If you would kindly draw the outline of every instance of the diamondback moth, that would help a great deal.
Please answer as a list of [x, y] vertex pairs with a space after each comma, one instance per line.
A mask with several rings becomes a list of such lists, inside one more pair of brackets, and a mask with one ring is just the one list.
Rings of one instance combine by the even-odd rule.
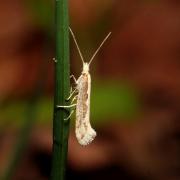
[[[71, 92], [69, 97], [67, 99], [69, 101], [74, 94], [74, 96], [69, 106], [56, 106], [59, 108], [69, 108], [76, 107], [76, 116], [75, 131], [76, 137], [79, 143], [80, 144], [84, 146], [87, 145], [93, 141], [96, 136], [96, 131], [91, 127], [90, 120], [90, 105], [91, 85], [91, 76], [89, 72], [89, 68], [91, 63], [96, 55], [98, 53], [102, 46], [108, 38], [110, 36], [111, 32], [106, 36], [97, 49], [91, 58], [89, 62], [85, 62], [81, 52], [73, 31], [69, 28], [71, 34], [75, 43], [83, 65], [83, 69], [81, 74], [77, 81], [73, 74], [71, 77], [74, 79], [76, 85], [75, 89]], [[70, 114], [65, 120], [69, 119], [72, 114], [73, 114], [74, 110], [72, 110]], [[72, 103], [76, 100], [76, 104]]]

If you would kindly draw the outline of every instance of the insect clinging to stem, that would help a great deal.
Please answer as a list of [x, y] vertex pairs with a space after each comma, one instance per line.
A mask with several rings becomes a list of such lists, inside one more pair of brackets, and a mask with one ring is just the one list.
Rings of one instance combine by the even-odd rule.
[[[74, 80], [76, 85], [75, 89], [71, 92], [69, 97], [67, 99], [69, 101], [74, 94], [74, 96], [69, 106], [56, 106], [59, 108], [69, 108], [76, 107], [76, 116], [75, 131], [76, 137], [79, 143], [80, 144], [84, 146], [87, 145], [93, 141], [96, 136], [96, 134], [95, 130], [91, 127], [90, 120], [90, 104], [91, 84], [91, 76], [89, 72], [89, 67], [94, 58], [110, 35], [112, 33], [111, 32], [106, 36], [95, 52], [91, 58], [89, 62], [85, 62], [81, 52], [73, 31], [69, 28], [71, 34], [75, 43], [83, 65], [83, 69], [81, 74], [77, 81], [73, 74], [71, 76]], [[72, 114], [73, 114], [74, 110], [72, 110], [69, 115], [65, 120], [69, 119]], [[73, 103], [76, 99], [76, 103], [74, 105]]]

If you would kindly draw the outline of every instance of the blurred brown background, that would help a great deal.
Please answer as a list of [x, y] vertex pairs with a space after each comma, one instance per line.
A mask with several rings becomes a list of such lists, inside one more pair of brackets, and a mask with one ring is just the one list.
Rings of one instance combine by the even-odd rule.
[[[74, 118], [72, 124], [69, 143], [69, 149], [67, 179], [100, 179], [147, 180], [180, 180], [180, 79], [180, 2], [175, 0], [106, 0], [96, 1], [70, 0], [69, 10], [71, 27], [76, 35], [81, 49], [87, 61], [108, 32], [112, 30], [112, 34], [90, 67], [92, 76], [91, 121], [97, 132], [97, 137], [90, 146], [82, 147], [77, 143], [74, 133]], [[50, 174], [51, 162], [52, 134], [53, 84], [54, 30], [54, 2], [49, 0], [13, 0], [9, 1], [2, 1], [0, 7], [0, 119], [0, 177], [7, 177], [14, 180], [23, 180], [48, 179]], [[82, 67], [81, 62], [71, 37], [71, 72], [78, 78]]]

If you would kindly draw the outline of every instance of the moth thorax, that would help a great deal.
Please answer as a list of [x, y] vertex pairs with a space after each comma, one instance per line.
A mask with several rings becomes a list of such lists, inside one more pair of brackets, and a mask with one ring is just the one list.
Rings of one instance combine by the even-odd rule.
[[88, 73], [89, 71], [89, 64], [87, 63], [83, 63], [83, 69], [82, 73]]

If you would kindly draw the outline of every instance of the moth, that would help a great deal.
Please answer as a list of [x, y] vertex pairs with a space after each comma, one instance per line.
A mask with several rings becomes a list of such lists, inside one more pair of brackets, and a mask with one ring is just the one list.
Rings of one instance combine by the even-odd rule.
[[[91, 63], [98, 52], [102, 46], [108, 38], [110, 36], [111, 32], [107, 35], [104, 39], [91, 58], [89, 62], [85, 62], [81, 52], [73, 31], [69, 28], [71, 34], [75, 43], [83, 65], [83, 69], [81, 74], [80, 77], [76, 80], [75, 76], [71, 74], [71, 78], [73, 78], [75, 82], [76, 86], [74, 90], [70, 93], [70, 95], [67, 99], [69, 101], [74, 94], [74, 96], [69, 106], [59, 106], [57, 107], [64, 108], [69, 108], [76, 107], [76, 114], [75, 131], [76, 137], [79, 143], [80, 144], [84, 146], [89, 144], [93, 141], [96, 136], [96, 131], [91, 127], [90, 120], [90, 105], [91, 85], [91, 76], [89, 72], [89, 68]], [[73, 114], [74, 110], [72, 110], [70, 114], [65, 120], [69, 119], [72, 114]], [[73, 102], [76, 101], [74, 105]]]

